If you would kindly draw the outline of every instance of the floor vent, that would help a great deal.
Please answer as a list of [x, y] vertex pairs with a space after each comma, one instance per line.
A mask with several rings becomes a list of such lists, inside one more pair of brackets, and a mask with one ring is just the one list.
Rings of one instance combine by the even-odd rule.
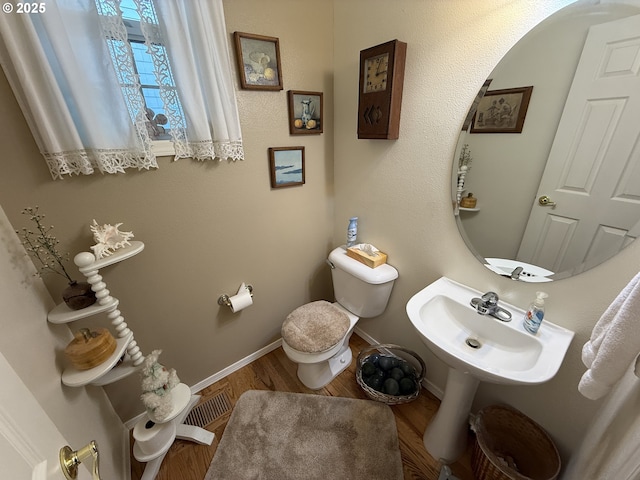
[[226, 391], [222, 391], [193, 408], [187, 417], [184, 423], [190, 425], [204, 428], [225, 414], [232, 410], [232, 406]]

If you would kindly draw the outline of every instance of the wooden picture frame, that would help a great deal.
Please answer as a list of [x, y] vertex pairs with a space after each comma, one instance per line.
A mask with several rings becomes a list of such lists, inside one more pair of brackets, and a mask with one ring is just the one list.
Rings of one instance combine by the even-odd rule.
[[317, 134], [323, 133], [323, 92], [315, 92], [288, 90], [289, 127], [290, 134], [294, 135]]
[[242, 88], [257, 90], [283, 90], [281, 63], [278, 38], [241, 32], [233, 32], [236, 51], [238, 69]]
[[524, 122], [532, 92], [533, 86], [508, 89], [491, 91], [487, 91], [479, 103], [471, 127], [470, 133], [522, 133]]
[[305, 184], [305, 146], [294, 146], [292, 147], [271, 147], [268, 149], [269, 153], [269, 159], [271, 183], [271, 188], [280, 188]]

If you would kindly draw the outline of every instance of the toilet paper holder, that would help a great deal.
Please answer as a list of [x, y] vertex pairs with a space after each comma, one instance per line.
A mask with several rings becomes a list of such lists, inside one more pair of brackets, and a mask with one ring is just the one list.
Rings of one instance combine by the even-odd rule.
[[[232, 308], [232, 305], [230, 301], [230, 296], [226, 294], [222, 294], [218, 299], [217, 303], [222, 306], [225, 305], [230, 308]], [[245, 285], [246, 290], [248, 290], [252, 298], [253, 296], [253, 289], [252, 285], [246, 284], [248, 285]]]

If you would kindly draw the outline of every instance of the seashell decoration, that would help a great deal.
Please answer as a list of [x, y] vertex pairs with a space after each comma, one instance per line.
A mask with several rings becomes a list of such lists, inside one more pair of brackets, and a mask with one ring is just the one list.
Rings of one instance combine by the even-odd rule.
[[132, 232], [123, 232], [119, 231], [119, 227], [123, 223], [119, 223], [114, 226], [109, 224], [98, 225], [95, 219], [90, 227], [97, 245], [89, 247], [93, 250], [96, 259], [100, 259], [111, 255], [118, 249], [131, 245], [129, 239], [133, 238], [134, 236]]

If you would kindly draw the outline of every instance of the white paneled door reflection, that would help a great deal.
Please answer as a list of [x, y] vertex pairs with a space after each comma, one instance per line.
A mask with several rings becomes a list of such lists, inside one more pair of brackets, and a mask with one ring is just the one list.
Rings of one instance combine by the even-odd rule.
[[[517, 259], [559, 272], [570, 270], [574, 273], [587, 269], [618, 252], [635, 238], [640, 215], [640, 89], [640, 15], [591, 27], [576, 72], [533, 206]], [[550, 197], [557, 205], [546, 206], [539, 203], [538, 198], [544, 195]], [[573, 265], [580, 265], [576, 271]]]

